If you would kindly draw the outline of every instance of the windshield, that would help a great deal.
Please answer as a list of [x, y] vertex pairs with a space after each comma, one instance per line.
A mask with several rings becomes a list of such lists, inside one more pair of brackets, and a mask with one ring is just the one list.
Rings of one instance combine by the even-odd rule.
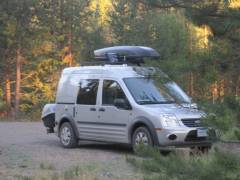
[[187, 103], [185, 104], [187, 104], [191, 103], [191, 99], [189, 97], [175, 82], [171, 81], [164, 83], [164, 85], [167, 89], [169, 94], [175, 99], [175, 101], [181, 104]]
[[[160, 96], [161, 97], [160, 102], [172, 102], [172, 99], [174, 99], [176, 103], [181, 104], [191, 104], [191, 98], [173, 81], [163, 72], [158, 68], [154, 67], [133, 67], [133, 69], [137, 74], [141, 76], [140, 78], [134, 77], [136, 78], [130, 78], [128, 79], [145, 79], [145, 81], [142, 80], [141, 82], [146, 84], [142, 86], [147, 86], [152, 89], [156, 89], [152, 91], [154, 91], [156, 96], [158, 97]], [[140, 87], [143, 88], [139, 85], [135, 88], [129, 86], [134, 86], [133, 84], [131, 85], [127, 85], [130, 87], [128, 87], [132, 94], [134, 94], [138, 92], [134, 92], [136, 91], [140, 91], [138, 93], [140, 94], [144, 93]], [[133, 98], [138, 99], [145, 99], [143, 98], [135, 97]], [[131, 82], [135, 84], [134, 80]], [[147, 81], [146, 80], [150, 82], [146, 83], [145, 82]], [[134, 96], [138, 96], [140, 95], [136, 95]], [[146, 88], [145, 91], [147, 90], [148, 91]], [[132, 80], [128, 80], [129, 81], [130, 81]]]
[[173, 103], [176, 101], [171, 96], [166, 90], [167, 89], [162, 86], [156, 86], [155, 81], [147, 78], [143, 78], [139, 77], [141, 78], [125, 78], [124, 81], [130, 92], [135, 100], [138, 104], [164, 104]]

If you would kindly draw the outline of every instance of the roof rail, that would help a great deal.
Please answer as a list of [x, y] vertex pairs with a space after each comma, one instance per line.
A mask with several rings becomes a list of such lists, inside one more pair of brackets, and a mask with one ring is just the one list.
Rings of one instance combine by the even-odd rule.
[[85, 61], [81, 63], [81, 66], [86, 66], [101, 65], [99, 66], [103, 65], [101, 66], [106, 65], [120, 65], [125, 64], [129, 64], [131, 63], [116, 62], [102, 61]]

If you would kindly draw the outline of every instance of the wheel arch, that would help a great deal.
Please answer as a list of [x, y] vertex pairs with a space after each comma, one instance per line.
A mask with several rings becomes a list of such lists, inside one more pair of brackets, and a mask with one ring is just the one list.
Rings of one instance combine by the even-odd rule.
[[132, 137], [135, 130], [139, 127], [143, 126], [147, 128], [148, 129], [153, 141], [154, 145], [157, 146], [159, 145], [158, 137], [153, 124], [150, 120], [144, 117], [140, 117], [136, 118], [134, 122], [130, 127], [128, 135], [129, 141], [131, 144], [132, 142]]
[[68, 122], [70, 123], [73, 128], [75, 134], [78, 139], [79, 137], [79, 133], [76, 123], [72, 118], [67, 116], [63, 116], [59, 122], [58, 127], [58, 132], [57, 130], [58, 134], [57, 132], [58, 138], [60, 134], [59, 131], [60, 133], [60, 129], [63, 123]]

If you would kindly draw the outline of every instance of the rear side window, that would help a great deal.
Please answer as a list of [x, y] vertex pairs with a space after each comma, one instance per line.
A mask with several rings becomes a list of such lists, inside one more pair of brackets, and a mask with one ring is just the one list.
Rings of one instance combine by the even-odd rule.
[[91, 105], [95, 105], [96, 103], [97, 93], [99, 82], [99, 80], [95, 79], [89, 79], [87, 80], [80, 80], [79, 85], [79, 89], [77, 99], [77, 104]]
[[120, 86], [116, 81], [110, 80], [104, 80], [103, 85], [102, 100], [102, 104], [105, 105], [114, 105], [114, 100], [117, 99], [125, 99], [126, 101], [126, 97], [123, 91]]

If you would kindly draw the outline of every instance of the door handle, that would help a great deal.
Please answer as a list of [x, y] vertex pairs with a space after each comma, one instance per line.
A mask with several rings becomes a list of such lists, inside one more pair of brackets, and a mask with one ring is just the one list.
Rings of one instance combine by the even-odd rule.
[[77, 108], [73, 107], [73, 117], [75, 117], [76, 113], [77, 115], [76, 109]]
[[96, 108], [90, 108], [90, 111], [96, 111]]
[[99, 111], [104, 112], [106, 110], [103, 108], [99, 108]]

